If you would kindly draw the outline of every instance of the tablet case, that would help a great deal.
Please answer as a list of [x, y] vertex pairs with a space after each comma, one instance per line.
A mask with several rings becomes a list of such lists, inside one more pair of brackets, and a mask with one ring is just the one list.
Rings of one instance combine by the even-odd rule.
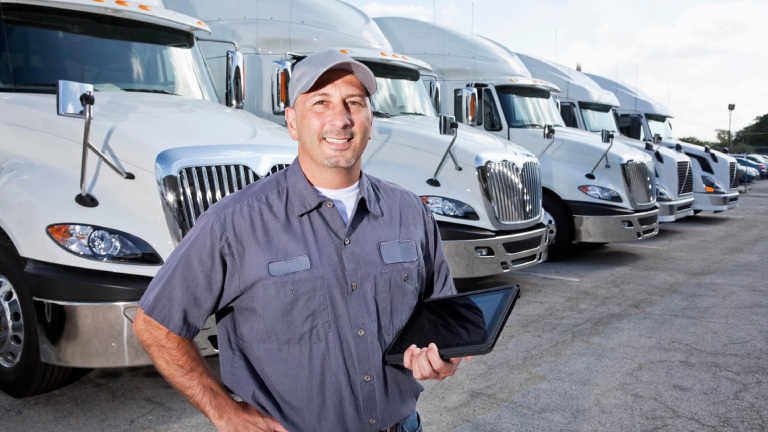
[[385, 364], [402, 364], [404, 351], [413, 343], [422, 348], [432, 342], [436, 343], [442, 359], [486, 354], [492, 350], [520, 294], [518, 285], [503, 286], [425, 300], [417, 306], [408, 321], [385, 351], [384, 360]]

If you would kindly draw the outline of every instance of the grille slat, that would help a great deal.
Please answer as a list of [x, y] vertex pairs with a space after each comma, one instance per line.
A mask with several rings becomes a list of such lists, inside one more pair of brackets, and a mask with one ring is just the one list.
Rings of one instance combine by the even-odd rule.
[[731, 189], [738, 189], [739, 187], [739, 182], [738, 175], [735, 162], [730, 162], [729, 165], [729, 171], [731, 183], [730, 186]]
[[[176, 186], [179, 190], [171, 190], [170, 182], [163, 182], [163, 196], [170, 196], [175, 197], [176, 202], [167, 204], [173, 215], [173, 223], [179, 225], [171, 228], [183, 236], [192, 228], [201, 214], [221, 199], [233, 193], [262, 178], [247, 166], [238, 164], [236, 165], [218, 165], [187, 167], [179, 170], [176, 176]], [[265, 175], [271, 175], [289, 166], [289, 164], [276, 164]]]
[[688, 195], [693, 193], [693, 179], [692, 174], [691, 165], [690, 161], [683, 161], [677, 163], [678, 167], [678, 195], [681, 196]]
[[489, 162], [484, 166], [479, 168], [484, 189], [486, 196], [490, 202], [498, 221], [502, 223], [513, 223], [527, 221], [540, 217], [541, 209], [541, 186], [539, 164], [535, 162], [525, 162], [522, 168], [518, 168], [513, 162], [504, 162]]
[[646, 205], [654, 202], [654, 198], [652, 180], [649, 169], [645, 163], [630, 161], [622, 166], [625, 180], [629, 191], [632, 202], [638, 205]]

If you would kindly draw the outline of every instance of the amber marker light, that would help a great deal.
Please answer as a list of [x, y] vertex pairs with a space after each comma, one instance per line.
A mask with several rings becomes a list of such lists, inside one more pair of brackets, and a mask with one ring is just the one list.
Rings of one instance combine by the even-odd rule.
[[121, 0], [116, 0], [115, 2], [117, 5], [126, 6], [126, 7], [129, 6], [129, 3], [125, 1]]
[[383, 52], [379, 53], [381, 54], [381, 56], [387, 57], [388, 55], [387, 53]]
[[150, 6], [144, 5], [139, 5], [139, 8], [146, 11], [150, 11], [152, 10]]
[[340, 52], [344, 54], [349, 54], [349, 50], [345, 49], [341, 49]]

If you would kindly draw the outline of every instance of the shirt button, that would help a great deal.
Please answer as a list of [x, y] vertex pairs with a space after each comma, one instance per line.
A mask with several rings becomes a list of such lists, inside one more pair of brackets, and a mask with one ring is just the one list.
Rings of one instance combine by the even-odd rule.
[[358, 286], [356, 283], [352, 283], [351, 285], [351, 289], [354, 290], [355, 290], [359, 287]]
[[363, 329], [359, 329], [357, 332], [358, 335], [360, 336], [364, 336], [365, 334], [365, 330]]
[[334, 203], [332, 201], [328, 201], [326, 204], [326, 206], [330, 208], [334, 207]]
[[347, 245], [350, 244], [350, 240], [349, 238], [345, 238], [343, 242], [345, 244], [343, 245]]
[[365, 375], [364, 377], [364, 381], [366, 382], [370, 382], [372, 379], [373, 378], [369, 375]]
[[377, 421], [375, 418], [371, 418], [369, 421], [370, 426], [371, 425], [375, 425]]
[[408, 281], [409, 277], [407, 274], [403, 276], [403, 280], [406, 281]]

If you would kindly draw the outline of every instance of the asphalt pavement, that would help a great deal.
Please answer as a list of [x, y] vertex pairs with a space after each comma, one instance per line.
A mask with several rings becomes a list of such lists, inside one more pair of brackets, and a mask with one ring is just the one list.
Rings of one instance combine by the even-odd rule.
[[[418, 406], [426, 431], [755, 431], [768, 430], [768, 183], [766, 179], [749, 185], [749, 192], [740, 196], [740, 208], [722, 213], [705, 212], [673, 223], [662, 224], [660, 234], [650, 239], [583, 249], [570, 260], [544, 263], [524, 271], [482, 280], [460, 281], [461, 290], [517, 282], [523, 292], [493, 352], [462, 363], [456, 376], [441, 382], [427, 382]], [[0, 431], [213, 431], [212, 424], [180, 397], [151, 367], [97, 370], [71, 386], [43, 395], [18, 401], [0, 393]], [[218, 368], [217, 358], [210, 358], [211, 367]]]

